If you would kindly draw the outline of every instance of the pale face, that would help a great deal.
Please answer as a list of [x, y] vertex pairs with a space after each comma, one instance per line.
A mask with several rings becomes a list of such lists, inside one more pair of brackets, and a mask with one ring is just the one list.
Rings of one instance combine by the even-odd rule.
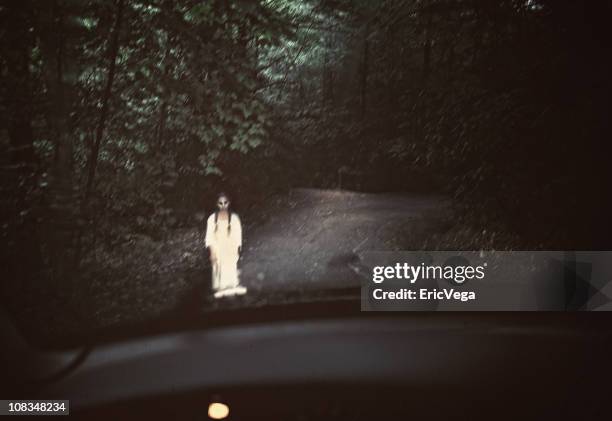
[[218, 206], [219, 210], [226, 210], [230, 207], [229, 206], [230, 203], [228, 198], [224, 196], [222, 196], [218, 199], [217, 204], [217, 208]]

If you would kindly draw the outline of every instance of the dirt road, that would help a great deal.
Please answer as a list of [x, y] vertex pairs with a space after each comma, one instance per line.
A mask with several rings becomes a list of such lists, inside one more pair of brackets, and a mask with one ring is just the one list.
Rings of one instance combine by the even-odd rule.
[[360, 253], [364, 251], [399, 250], [419, 249], [428, 234], [438, 231], [437, 218], [441, 216], [447, 207], [447, 202], [442, 197], [399, 194], [371, 194], [332, 190], [298, 189], [292, 191], [287, 201], [272, 214], [263, 225], [249, 227], [245, 233], [244, 257], [241, 262], [241, 280], [248, 288], [260, 290], [286, 288], [292, 289], [299, 288], [343, 287], [353, 285], [359, 282]]

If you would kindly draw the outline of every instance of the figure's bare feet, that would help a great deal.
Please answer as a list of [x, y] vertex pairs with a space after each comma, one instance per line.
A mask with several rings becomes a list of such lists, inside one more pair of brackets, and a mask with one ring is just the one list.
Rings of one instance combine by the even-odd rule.
[[239, 286], [231, 288], [228, 288], [216, 291], [214, 294], [214, 298], [219, 298], [227, 296], [243, 295], [247, 293], [247, 288], [243, 286], [239, 285]]

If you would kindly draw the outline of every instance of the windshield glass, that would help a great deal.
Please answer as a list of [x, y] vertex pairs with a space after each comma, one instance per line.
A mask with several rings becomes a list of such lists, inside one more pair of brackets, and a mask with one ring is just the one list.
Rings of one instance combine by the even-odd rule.
[[305, 1], [299, 0], [172, 1], [118, 0], [110, 2], [24, 2], [1, 6], [0, 164], [2, 168], [2, 303], [23, 331], [35, 337], [49, 338], [167, 318], [187, 310], [191, 319], [222, 309], [361, 297], [359, 288], [377, 263], [371, 252], [430, 250], [591, 250], [607, 248], [599, 223], [608, 212], [598, 201], [600, 173], [598, 141], [609, 138], [610, 65], [607, 61], [607, 6], [543, 0], [497, 1]]

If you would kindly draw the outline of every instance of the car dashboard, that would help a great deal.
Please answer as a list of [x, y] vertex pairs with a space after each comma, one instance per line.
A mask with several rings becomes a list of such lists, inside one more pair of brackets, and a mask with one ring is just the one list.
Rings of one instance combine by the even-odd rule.
[[610, 324], [592, 314], [537, 314], [533, 313], [445, 314], [360, 314], [252, 321], [177, 332], [170, 332], [101, 344], [90, 350], [79, 365], [66, 375], [38, 389], [37, 396], [42, 399], [70, 399], [71, 415], [91, 419], [210, 419], [207, 413], [210, 403], [221, 402], [229, 408], [227, 419], [299, 420], [447, 418], [472, 419], [512, 416], [606, 418], [605, 397], [607, 388], [598, 386], [610, 378]]

